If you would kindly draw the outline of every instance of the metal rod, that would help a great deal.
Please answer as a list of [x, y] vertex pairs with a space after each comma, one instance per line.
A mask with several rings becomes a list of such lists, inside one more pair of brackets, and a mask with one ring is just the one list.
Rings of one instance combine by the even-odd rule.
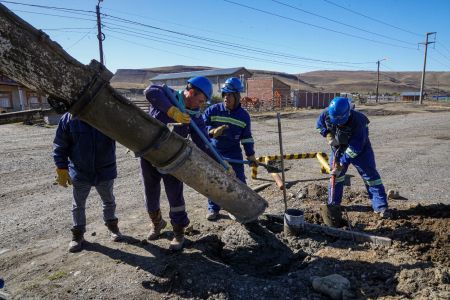
[[279, 112], [277, 113], [278, 127], [279, 142], [280, 150], [281, 162], [282, 176], [282, 180], [284, 188], [283, 189], [283, 196], [285, 211], [287, 210], [287, 204], [286, 187], [285, 180], [284, 161], [283, 147], [282, 140], [281, 121], [281, 117]]
[[[215, 148], [205, 135], [200, 129], [195, 122], [191, 119], [190, 124], [190, 125], [195, 131], [205, 144], [206, 146], [211, 152], [217, 160], [224, 168], [226, 171], [229, 168], [218, 151]], [[163, 88], [173, 105], [174, 105], [183, 112], [185, 112], [185, 110], [183, 106], [179, 103], [175, 97], [175, 96], [167, 85], [163, 85]]]

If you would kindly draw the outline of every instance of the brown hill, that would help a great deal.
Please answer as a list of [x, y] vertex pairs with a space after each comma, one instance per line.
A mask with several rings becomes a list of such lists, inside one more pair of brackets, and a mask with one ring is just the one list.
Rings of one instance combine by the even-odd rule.
[[[299, 89], [309, 91], [352, 92], [366, 93], [375, 92], [377, 76], [376, 72], [370, 71], [316, 71], [298, 74], [291, 74], [279, 72], [260, 70], [250, 70], [254, 77], [265, 76], [274, 76], [288, 84], [294, 89]], [[137, 88], [145, 88], [148, 84], [150, 79], [158, 74], [216, 69], [212, 67], [175, 65], [177, 66], [172, 66], [143, 69], [119, 69], [111, 81], [113, 87], [126, 89]], [[380, 78], [379, 93], [398, 93], [406, 91], [418, 91], [420, 88], [421, 72], [380, 72]], [[436, 93], [439, 91], [450, 93], [450, 72], [427, 72], [426, 77], [426, 91]]]
[[111, 81], [111, 85], [115, 88], [127, 89], [136, 88], [144, 88], [148, 85], [151, 78], [157, 76], [158, 74], [171, 73], [184, 72], [206, 70], [215, 69], [211, 67], [196, 66], [192, 66], [174, 65], [176, 66], [158, 67], [154, 68], [138, 69], [118, 69], [115, 74]]

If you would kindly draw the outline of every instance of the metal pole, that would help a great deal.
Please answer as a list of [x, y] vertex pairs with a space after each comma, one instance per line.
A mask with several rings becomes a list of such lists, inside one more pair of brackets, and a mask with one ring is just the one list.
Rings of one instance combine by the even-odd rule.
[[98, 34], [97, 36], [99, 43], [100, 62], [103, 66], [104, 64], [103, 53], [103, 49], [102, 42], [105, 38], [105, 35], [102, 33], [101, 28], [102, 24], [101, 26], [100, 6], [100, 2], [104, 1], [103, 0], [99, 0], [99, 1], [96, 7], [97, 21]]
[[422, 104], [423, 98], [424, 87], [425, 77], [426, 68], [427, 50], [428, 44], [435, 43], [433, 42], [428, 42], [428, 39], [429, 35], [436, 34], [436, 32], [429, 32], [427, 33], [426, 34], [426, 40], [424, 44], [425, 44], [424, 59], [423, 69], [422, 74], [421, 84], [419, 100], [419, 104]]
[[281, 164], [282, 175], [283, 189], [283, 199], [284, 203], [285, 211], [287, 210], [287, 204], [286, 187], [285, 180], [284, 161], [284, 156], [282, 140], [281, 123], [281, 117], [279, 111], [277, 114], [278, 125], [279, 143], [280, 150]]

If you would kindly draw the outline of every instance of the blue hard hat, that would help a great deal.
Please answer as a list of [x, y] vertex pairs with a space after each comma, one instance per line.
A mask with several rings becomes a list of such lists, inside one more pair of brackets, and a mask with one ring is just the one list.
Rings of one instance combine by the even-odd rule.
[[335, 124], [336, 125], [341, 125], [345, 124], [348, 120], [350, 116], [350, 112], [351, 110], [349, 100], [348, 98], [340, 97], [335, 97], [330, 103], [328, 109], [329, 114], [331, 123]]
[[213, 90], [211, 82], [205, 77], [201, 76], [197, 76], [197, 77], [190, 78], [187, 82], [191, 84], [194, 87], [202, 92], [207, 98], [207, 100], [211, 99]]
[[223, 94], [224, 93], [234, 93], [238, 92], [239, 93], [243, 91], [244, 89], [243, 85], [240, 79], [236, 77], [231, 77], [226, 80], [221, 90]]

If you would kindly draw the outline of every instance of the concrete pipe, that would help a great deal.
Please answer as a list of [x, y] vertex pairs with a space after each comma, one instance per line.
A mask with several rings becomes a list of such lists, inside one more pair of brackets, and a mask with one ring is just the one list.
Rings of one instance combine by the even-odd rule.
[[207, 197], [213, 198], [216, 203], [236, 217], [236, 220], [243, 223], [255, 220], [267, 208], [267, 202], [255, 192], [234, 177], [227, 174], [221, 166], [196, 147], [177, 134], [170, 132], [164, 124], [146, 114], [131, 102], [116, 92], [109, 84], [112, 74], [98, 63], [92, 62], [90, 66], [83, 65], [70, 56], [57, 44], [51, 41], [46, 34], [34, 28], [0, 4], [0, 72], [16, 81], [50, 95], [49, 102], [56, 109], [69, 111], [110, 137], [137, 153], [156, 166], [163, 172], [171, 174]]

